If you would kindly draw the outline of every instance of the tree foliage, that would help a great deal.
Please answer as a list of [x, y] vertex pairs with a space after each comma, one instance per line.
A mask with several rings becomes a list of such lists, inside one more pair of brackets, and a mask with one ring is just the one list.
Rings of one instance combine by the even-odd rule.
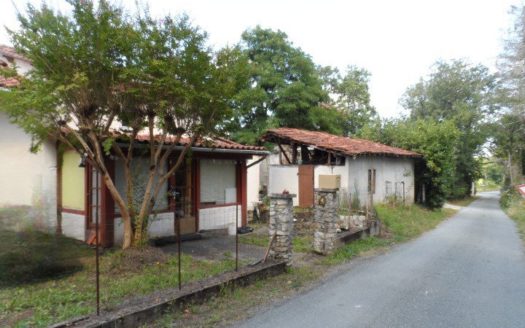
[[508, 32], [504, 49], [498, 60], [498, 74], [500, 82], [500, 90], [498, 99], [502, 108], [500, 117], [496, 124], [494, 124], [494, 144], [493, 151], [496, 156], [505, 162], [506, 188], [521, 181], [525, 172], [525, 79], [523, 72], [525, 57], [525, 6], [513, 7], [511, 12], [514, 17], [514, 23]]
[[439, 122], [429, 119], [418, 119], [414, 120], [388, 120], [379, 125], [369, 125], [360, 132], [362, 137], [398, 147], [415, 151], [423, 155], [424, 160], [416, 165], [416, 186], [424, 185], [426, 190], [425, 201], [426, 205], [431, 208], [438, 208], [442, 206], [445, 200], [451, 193], [454, 186], [453, 180], [455, 168], [454, 163], [456, 145], [460, 137], [460, 132], [452, 121]]
[[372, 121], [378, 118], [376, 110], [370, 103], [369, 83], [370, 73], [364, 69], [353, 66], [348, 66], [343, 75], [337, 68], [327, 67], [319, 67], [319, 72], [324, 83], [324, 88], [330, 96], [329, 104], [338, 110], [343, 115], [343, 120], [341, 123], [344, 135], [356, 135], [361, 129]]
[[433, 71], [427, 79], [421, 81], [408, 89], [401, 101], [402, 105], [410, 112], [410, 118], [414, 120], [421, 119], [429, 119], [439, 122], [451, 121], [461, 133], [455, 151], [454, 187], [451, 192], [450, 198], [462, 197], [470, 194], [473, 181], [480, 175], [480, 165], [479, 158], [482, 154], [481, 148], [488, 138], [487, 119], [494, 111], [495, 107], [494, 100], [494, 93], [496, 89], [495, 77], [489, 73], [487, 68], [481, 65], [472, 65], [460, 60], [455, 60], [450, 62], [437, 62]]
[[[19, 31], [9, 31], [16, 50], [31, 60], [33, 69], [22, 81], [20, 87], [1, 94], [0, 104], [14, 123], [19, 125], [34, 138], [36, 145], [49, 137], [56, 138], [81, 154], [101, 173], [103, 179], [120, 211], [124, 225], [124, 247], [141, 244], [146, 238], [148, 219], [163, 185], [181, 164], [195, 139], [211, 134], [222, 127], [232, 97], [237, 91], [237, 66], [230, 65], [236, 52], [228, 48], [215, 54], [206, 45], [206, 34], [190, 24], [188, 17], [167, 16], [157, 21], [145, 11], [132, 15], [125, 13], [121, 7], [113, 5], [106, 1], [67, 0], [72, 8], [71, 14], [62, 14], [43, 4], [39, 9], [28, 4], [27, 11], [18, 16], [21, 27]], [[131, 168], [135, 156], [147, 156], [149, 163], [148, 174], [140, 202], [136, 204]], [[120, 195], [107, 166], [109, 152], [124, 163], [126, 182], [126, 195]], [[146, 153], [136, 154], [136, 138], [139, 133], [147, 135], [149, 142]], [[182, 151], [175, 151], [175, 144], [184, 137], [190, 140]], [[169, 161], [170, 169], [165, 171]]]
[[235, 118], [228, 127], [233, 133], [234, 138], [242, 141], [253, 142], [268, 128], [282, 126], [334, 132], [341, 133], [340, 128], [334, 124], [340, 121], [340, 116], [338, 112], [328, 107], [321, 107], [322, 103], [327, 101], [329, 95], [322, 89], [322, 81], [311, 58], [300, 49], [294, 46], [288, 39], [286, 34], [280, 31], [275, 31], [258, 27], [243, 32], [239, 46], [245, 56], [249, 69], [249, 78], [245, 88], [239, 92], [235, 98]]

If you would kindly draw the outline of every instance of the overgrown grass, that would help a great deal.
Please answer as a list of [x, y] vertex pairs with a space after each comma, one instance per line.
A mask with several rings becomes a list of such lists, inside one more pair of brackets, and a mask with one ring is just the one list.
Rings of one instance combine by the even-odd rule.
[[447, 203], [458, 206], [465, 207], [472, 203], [474, 201], [480, 197], [477, 196], [470, 196], [465, 198], [457, 199], [447, 200]]
[[515, 221], [519, 232], [522, 239], [525, 243], [525, 201], [518, 193], [513, 190], [504, 193], [500, 200], [502, 207], [508, 216]]
[[332, 254], [323, 259], [322, 263], [330, 265], [342, 263], [368, 251], [384, 248], [393, 244], [405, 241], [414, 238], [438, 225], [441, 221], [455, 213], [457, 211], [451, 209], [429, 210], [420, 206], [416, 205], [407, 206], [377, 205], [376, 210], [384, 228], [387, 232], [383, 238], [377, 237], [371, 237], [354, 241], [338, 249]]
[[[95, 282], [94, 265], [90, 262], [85, 269], [72, 275], [51, 281], [17, 286], [0, 290], [0, 326], [27, 327], [43, 327], [55, 322], [94, 312], [95, 300]], [[136, 257], [128, 257], [125, 252], [119, 250], [103, 255], [101, 261], [101, 303], [104, 309], [111, 309], [125, 298], [133, 296], [142, 295], [165, 288], [178, 286], [177, 263], [176, 257], [167, 257], [166, 261], [141, 264], [141, 259]], [[195, 260], [189, 256], [182, 255], [182, 282], [194, 281], [234, 269], [234, 261], [230, 259], [218, 261]]]
[[[307, 235], [295, 235], [292, 240], [292, 247], [294, 252], [304, 253], [312, 251], [313, 236]], [[248, 244], [263, 247], [268, 247], [269, 241], [269, 236], [266, 234], [250, 233], [248, 234], [244, 234], [239, 236], [239, 242], [244, 244]]]

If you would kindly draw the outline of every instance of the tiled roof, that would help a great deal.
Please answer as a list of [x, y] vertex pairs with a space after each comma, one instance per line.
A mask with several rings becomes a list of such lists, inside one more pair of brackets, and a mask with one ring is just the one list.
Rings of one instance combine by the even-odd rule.
[[[266, 148], [257, 146], [246, 145], [240, 144], [230, 140], [223, 138], [217, 137], [215, 138], [209, 138], [197, 140], [194, 144], [194, 147], [200, 148], [221, 149], [234, 150], [247, 151], [262, 152], [266, 151]], [[149, 133], [142, 133], [137, 135], [136, 140], [145, 142], [149, 140]], [[178, 144], [182, 145], [186, 145], [190, 142], [190, 138], [184, 137], [179, 140]], [[167, 143], [171, 143], [175, 141], [175, 137], [170, 135], [167, 139]], [[160, 136], [156, 136], [156, 140], [160, 140]]]
[[23, 60], [27, 62], [30, 62], [29, 59], [18, 53], [16, 51], [14, 48], [4, 45], [0, 45], [0, 55], [1, 53], [4, 57], [8, 57], [16, 59]]
[[10, 88], [18, 86], [20, 82], [19, 81], [16, 77], [4, 77], [0, 76], [0, 87], [5, 88]]
[[263, 137], [263, 140], [270, 141], [274, 141], [278, 139], [289, 142], [292, 141], [296, 143], [312, 146], [325, 150], [339, 153], [350, 156], [371, 155], [377, 155], [399, 157], [422, 157], [418, 153], [399, 148], [389, 146], [368, 140], [338, 136], [323, 132], [305, 130], [290, 128], [269, 129]]

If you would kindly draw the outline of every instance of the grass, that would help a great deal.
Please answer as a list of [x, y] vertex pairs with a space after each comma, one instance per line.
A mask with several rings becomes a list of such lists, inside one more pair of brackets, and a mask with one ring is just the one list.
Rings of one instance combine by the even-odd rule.
[[376, 210], [384, 228], [387, 232], [383, 238], [377, 237], [371, 237], [354, 241], [338, 249], [332, 254], [323, 259], [322, 263], [329, 265], [339, 264], [347, 261], [357, 256], [369, 251], [381, 249], [416, 237], [429, 230], [434, 228], [446, 218], [457, 212], [450, 209], [429, 210], [417, 205], [406, 206], [396, 205], [382, 205], [376, 205]]
[[[269, 243], [269, 237], [266, 233], [262, 233], [252, 232], [252, 233], [240, 235], [239, 240], [240, 243], [253, 245], [267, 248]], [[294, 252], [304, 253], [312, 251], [313, 236], [309, 235], [295, 235], [292, 240], [292, 247]]]
[[[84, 269], [68, 276], [46, 281], [0, 289], [0, 326], [27, 327], [43, 327], [53, 323], [94, 312], [95, 300], [95, 283], [94, 266], [91, 260]], [[144, 252], [140, 251], [131, 252], [118, 250], [104, 254], [101, 259], [101, 303], [104, 309], [110, 309], [118, 304], [125, 298], [147, 294], [159, 289], [178, 286], [177, 263], [177, 258], [158, 254], [161, 250], [155, 249]], [[196, 260], [189, 256], [182, 255], [182, 281], [186, 282], [198, 280], [234, 269], [234, 261], [230, 259], [219, 261]], [[159, 260], [151, 263], [151, 259]], [[24, 258], [18, 260], [24, 263]]]
[[515, 221], [519, 232], [522, 239], [525, 243], [525, 200], [519, 195], [514, 191], [507, 191], [502, 197], [501, 203], [503, 209], [509, 217]]
[[478, 196], [470, 196], [465, 198], [457, 199], [447, 200], [447, 203], [458, 206], [465, 207], [467, 206], [477, 199], [478, 199]]

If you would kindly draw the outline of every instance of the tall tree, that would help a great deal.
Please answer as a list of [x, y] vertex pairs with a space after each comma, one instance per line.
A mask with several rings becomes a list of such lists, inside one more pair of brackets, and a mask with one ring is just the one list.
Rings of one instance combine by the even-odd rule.
[[329, 93], [330, 97], [329, 103], [339, 111], [342, 115], [344, 120], [342, 123], [343, 133], [346, 135], [355, 135], [365, 126], [377, 118], [377, 112], [370, 102], [369, 83], [370, 74], [367, 70], [353, 66], [348, 66], [343, 74], [336, 68], [328, 67], [319, 67], [320, 74], [324, 84], [324, 89]]
[[401, 101], [402, 105], [409, 110], [411, 119], [431, 119], [437, 122], [452, 120], [461, 133], [455, 152], [455, 186], [452, 197], [462, 197], [471, 193], [472, 182], [480, 175], [480, 163], [478, 159], [481, 154], [481, 147], [485, 142], [487, 137], [486, 122], [487, 115], [493, 112], [494, 108], [493, 97], [496, 85], [494, 76], [490, 74], [487, 68], [481, 65], [472, 65], [460, 60], [455, 60], [450, 62], [437, 62], [433, 71], [427, 79], [421, 81], [408, 89]]
[[[196, 138], [213, 133], [228, 110], [230, 98], [237, 91], [231, 77], [228, 57], [223, 53], [215, 55], [206, 47], [206, 34], [191, 25], [187, 17], [165, 17], [160, 23], [144, 11], [134, 17], [123, 12], [122, 8], [111, 5], [106, 1], [68, 0], [73, 9], [70, 15], [59, 13], [44, 5], [40, 9], [29, 5], [26, 13], [19, 15], [20, 31], [9, 31], [16, 50], [31, 60], [34, 69], [23, 79], [19, 88], [0, 94], [0, 105], [9, 115], [12, 121], [20, 126], [34, 138], [36, 145], [49, 137], [56, 138], [87, 158], [100, 173], [120, 211], [124, 225], [124, 248], [143, 243], [147, 237], [147, 220], [156, 203], [162, 186], [181, 164]], [[145, 155], [149, 158], [148, 175], [138, 199], [131, 171], [136, 153], [135, 140], [139, 133], [146, 134], [149, 142]], [[126, 187], [126, 195], [119, 194], [107, 166], [107, 157], [110, 153], [120, 158], [124, 164]], [[183, 150], [176, 152], [175, 146], [183, 137], [189, 140]], [[173, 162], [166, 171], [168, 161]], [[122, 146], [122, 141], [127, 142], [127, 146]]]
[[250, 77], [246, 88], [239, 93], [236, 98], [236, 125], [231, 126], [235, 137], [244, 141], [252, 142], [269, 127], [282, 126], [311, 129], [321, 129], [336, 132], [337, 128], [332, 126], [332, 122], [337, 121], [338, 113], [328, 108], [321, 108], [320, 104], [326, 101], [328, 96], [322, 87], [322, 83], [315, 66], [310, 57], [290, 42], [286, 34], [280, 31], [275, 31], [257, 27], [242, 34], [240, 45], [248, 61], [250, 69]]
[[500, 95], [499, 100], [502, 107], [501, 115], [499, 120], [495, 127], [495, 146], [494, 150], [497, 156], [505, 161], [506, 175], [506, 186], [518, 183], [522, 180], [525, 173], [525, 76], [523, 75], [525, 56], [525, 6], [519, 7], [512, 7], [511, 13], [514, 18], [514, 22], [508, 33], [505, 43], [504, 49], [498, 60], [498, 73], [500, 80]]

